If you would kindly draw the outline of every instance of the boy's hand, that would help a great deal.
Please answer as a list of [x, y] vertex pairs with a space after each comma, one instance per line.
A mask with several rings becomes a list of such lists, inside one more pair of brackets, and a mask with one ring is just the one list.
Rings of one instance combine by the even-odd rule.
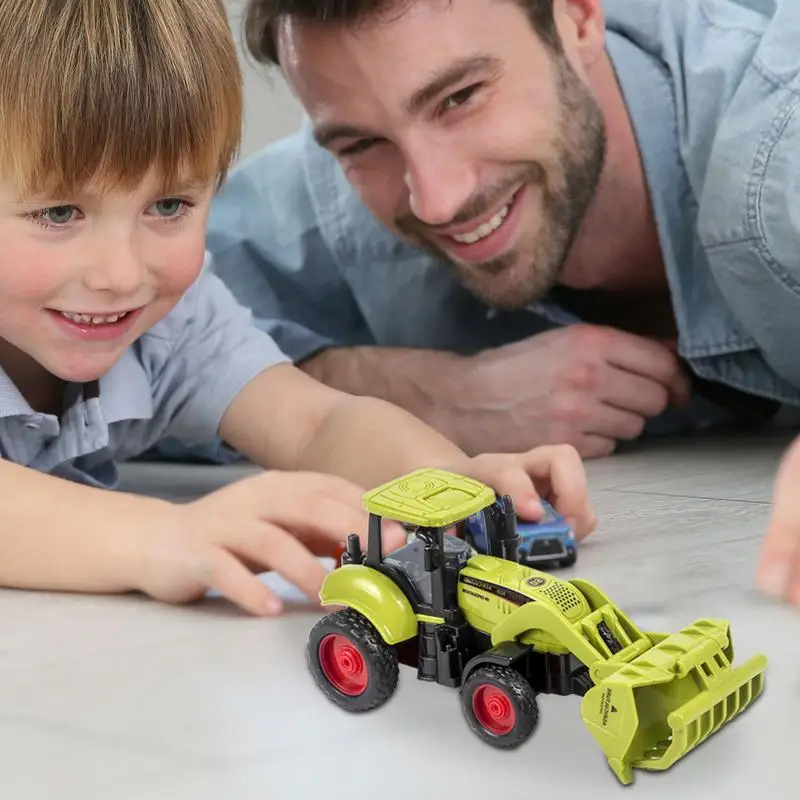
[[773, 493], [773, 508], [763, 545], [757, 573], [758, 588], [766, 594], [800, 606], [800, 491], [800, 436], [790, 446], [782, 458], [776, 476]]
[[[326, 570], [317, 557], [332, 555], [350, 533], [358, 533], [364, 542], [367, 530], [367, 515], [362, 506], [362, 489], [341, 478], [314, 473], [272, 471], [236, 482], [192, 503], [178, 506], [162, 528], [144, 535], [136, 588], [156, 599], [172, 603], [182, 603], [200, 599], [208, 589], [214, 589], [248, 612], [260, 616], [278, 614], [281, 610], [281, 600], [257, 578], [253, 571], [274, 570], [313, 599], [318, 595]], [[383, 547], [388, 551], [404, 544], [405, 536], [401, 527], [387, 522], [383, 528]]]
[[563, 514], [578, 538], [582, 539], [595, 529], [597, 520], [589, 501], [585, 471], [582, 460], [577, 450], [569, 445], [539, 446], [523, 454], [482, 454], [469, 460], [468, 475], [492, 487], [498, 495], [508, 494], [521, 518], [533, 521], [540, 519], [543, 512], [539, 499], [547, 499], [557, 511]]

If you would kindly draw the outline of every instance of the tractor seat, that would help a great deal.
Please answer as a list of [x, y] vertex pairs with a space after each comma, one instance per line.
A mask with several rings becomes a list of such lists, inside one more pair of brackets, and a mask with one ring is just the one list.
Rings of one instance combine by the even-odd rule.
[[[425, 603], [430, 603], [432, 595], [430, 574], [424, 570], [424, 553], [425, 545], [423, 541], [415, 538], [410, 543], [387, 555], [383, 559], [383, 564], [407, 577], [421, 597]], [[464, 566], [472, 555], [470, 547], [463, 540], [451, 535], [444, 535], [444, 547], [445, 569], [457, 572]]]

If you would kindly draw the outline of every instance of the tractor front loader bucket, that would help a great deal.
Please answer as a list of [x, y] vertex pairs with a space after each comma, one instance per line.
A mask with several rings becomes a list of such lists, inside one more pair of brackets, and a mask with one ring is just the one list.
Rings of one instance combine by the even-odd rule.
[[763, 692], [766, 658], [760, 654], [733, 669], [733, 648], [727, 620], [701, 619], [672, 636], [653, 636], [654, 646], [635, 658], [612, 671], [608, 662], [599, 666], [595, 684], [584, 696], [581, 707], [583, 720], [607, 757], [609, 765], [623, 785], [633, 783], [633, 769], [666, 770], [748, 708]]

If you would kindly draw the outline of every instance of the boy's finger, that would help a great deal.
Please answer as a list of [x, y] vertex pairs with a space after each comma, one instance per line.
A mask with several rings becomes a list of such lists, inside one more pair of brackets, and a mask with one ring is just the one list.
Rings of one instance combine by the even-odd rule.
[[392, 521], [384, 520], [382, 527], [382, 547], [385, 554], [393, 551], [406, 544], [408, 534], [404, 527], [399, 523]]
[[244, 610], [256, 616], [271, 616], [281, 613], [282, 603], [278, 597], [230, 553], [220, 548], [215, 548], [209, 559], [211, 570], [208, 582], [209, 588], [217, 591], [229, 600]]
[[476, 469], [470, 473], [473, 477], [490, 486], [498, 496], [507, 495], [511, 497], [516, 512], [524, 519], [533, 522], [542, 518], [543, 510], [539, 496], [533, 481], [520, 462], [515, 459], [501, 458], [493, 460], [488, 456], [484, 459], [479, 455], [476, 459]]
[[334, 547], [345, 540], [349, 534], [356, 533], [363, 538], [366, 533], [368, 521], [367, 513], [359, 507], [350, 502], [319, 493], [309, 493], [303, 503], [298, 503], [293, 497], [265, 499], [265, 508], [262, 518], [266, 523], [277, 526], [293, 533], [304, 542], [328, 540]]
[[286, 580], [308, 596], [309, 600], [316, 601], [327, 570], [322, 564], [295, 536], [278, 526], [267, 523], [260, 523], [246, 531], [242, 531], [235, 544], [236, 555], [261, 564], [279, 574]]
[[577, 450], [569, 445], [539, 446], [521, 456], [524, 469], [535, 480], [549, 482], [554, 499], [553, 504], [560, 513], [572, 520], [575, 533], [580, 539], [595, 530], [597, 520], [589, 499], [586, 474], [583, 462]]

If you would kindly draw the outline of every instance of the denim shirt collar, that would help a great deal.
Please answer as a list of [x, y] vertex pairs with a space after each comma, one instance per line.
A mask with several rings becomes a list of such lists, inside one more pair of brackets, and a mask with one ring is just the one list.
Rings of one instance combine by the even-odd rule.
[[678, 332], [678, 352], [685, 358], [696, 359], [753, 349], [754, 343], [741, 330], [716, 286], [697, 231], [698, 205], [680, 149], [679, 122], [672, 79], [663, 63], [624, 36], [607, 30], [607, 46], [628, 111], [637, 141], [658, 229]]

